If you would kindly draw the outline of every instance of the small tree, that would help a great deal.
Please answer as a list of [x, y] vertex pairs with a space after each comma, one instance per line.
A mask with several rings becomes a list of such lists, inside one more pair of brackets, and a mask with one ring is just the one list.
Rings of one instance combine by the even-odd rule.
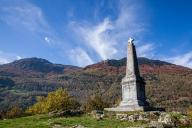
[[46, 97], [41, 96], [37, 96], [36, 98], [37, 102], [38, 103], [36, 103], [32, 106], [28, 108], [27, 113], [33, 114], [37, 114], [46, 113], [47, 112], [46, 103]]
[[81, 106], [80, 105], [80, 104], [71, 97], [65, 89], [61, 89], [61, 88], [59, 89], [54, 92], [50, 92], [47, 97], [37, 97], [37, 103], [35, 104], [27, 110], [28, 113], [35, 114], [46, 113], [54, 111], [60, 111], [67, 110], [76, 109]]
[[85, 109], [86, 111], [97, 110], [102, 110], [107, 107], [109, 106], [109, 104], [103, 101], [101, 97], [99, 96], [95, 96], [91, 98], [90, 98], [86, 104]]

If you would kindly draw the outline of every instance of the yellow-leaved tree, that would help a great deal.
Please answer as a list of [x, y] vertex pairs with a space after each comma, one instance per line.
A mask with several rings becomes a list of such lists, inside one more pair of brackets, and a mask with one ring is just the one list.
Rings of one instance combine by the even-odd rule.
[[26, 112], [32, 114], [39, 114], [46, 113], [54, 111], [60, 111], [76, 109], [80, 107], [80, 104], [76, 101], [75, 101], [73, 97], [69, 95], [67, 91], [64, 89], [61, 88], [53, 92], [48, 93], [47, 97], [45, 97], [41, 96], [37, 97], [37, 103], [36, 103], [32, 106], [28, 108]]
[[190, 106], [187, 111], [187, 113], [192, 119], [192, 106]]

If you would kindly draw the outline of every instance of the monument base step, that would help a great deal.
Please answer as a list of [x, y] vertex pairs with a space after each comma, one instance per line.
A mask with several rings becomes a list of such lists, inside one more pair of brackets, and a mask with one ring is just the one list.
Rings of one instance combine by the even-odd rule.
[[163, 108], [157, 108], [150, 106], [143, 106], [131, 105], [127, 105], [125, 106], [120, 106], [112, 108], [104, 108], [105, 111], [114, 112], [122, 112], [137, 111], [165, 111], [165, 109]]
[[120, 106], [113, 108], [104, 108], [105, 111], [109, 111], [120, 112], [136, 111], [145, 111], [150, 109], [150, 107], [148, 106], [138, 106], [132, 105], [129, 105], [125, 106]]

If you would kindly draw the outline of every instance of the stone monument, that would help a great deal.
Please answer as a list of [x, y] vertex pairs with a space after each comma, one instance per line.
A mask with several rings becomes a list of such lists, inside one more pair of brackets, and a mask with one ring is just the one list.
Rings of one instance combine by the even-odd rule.
[[145, 91], [145, 83], [141, 76], [140, 76], [138, 63], [137, 58], [136, 51], [134, 43], [133, 44], [134, 39], [130, 38], [128, 41], [128, 45], [127, 62], [126, 71], [126, 75], [122, 80], [121, 85], [122, 83], [122, 100], [118, 107], [114, 108], [105, 108], [106, 111], [138, 111], [142, 110], [143, 111], [148, 107], [148, 103], [146, 102]]

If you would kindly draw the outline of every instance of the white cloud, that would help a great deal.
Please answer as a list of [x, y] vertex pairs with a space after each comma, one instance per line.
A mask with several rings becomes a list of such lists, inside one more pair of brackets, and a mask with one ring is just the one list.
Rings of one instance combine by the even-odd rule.
[[[72, 28], [77, 34], [83, 40], [81, 45], [85, 45], [82, 43], [84, 43], [90, 48], [94, 50], [101, 59], [108, 59], [115, 58], [121, 56], [122, 58], [122, 53], [124, 53], [125, 52], [121, 49], [125, 49], [123, 47], [127, 45], [127, 41], [129, 37], [139, 34], [144, 31], [144, 26], [139, 19], [139, 13], [137, 5], [129, 2], [129, 4], [125, 1], [119, 3], [119, 14], [118, 14], [116, 19], [111, 20], [107, 17], [105, 17], [103, 21], [95, 24], [82, 23], [78, 23], [73, 21], [71, 26]], [[145, 53], [145, 55], [149, 55], [147, 54]]]
[[140, 19], [146, 19], [143, 17], [141, 18], [141, 14], [142, 14], [141, 10], [139, 9], [140, 4], [139, 3], [135, 4], [134, 1], [129, 0], [121, 0], [119, 3], [119, 12], [118, 17], [114, 22], [115, 27], [117, 32], [115, 36], [117, 37], [115, 38], [126, 38], [127, 41], [128, 37], [126, 36], [130, 36], [139, 34], [145, 30], [144, 21], [140, 21], [142, 20]]
[[150, 43], [146, 44], [145, 44], [137, 47], [137, 55], [140, 57], [152, 57], [153, 55], [154, 45]]
[[178, 65], [181, 65], [192, 68], [192, 50], [191, 52], [185, 53], [185, 54], [172, 57], [168, 57], [162, 59], [164, 60]]
[[44, 40], [48, 43], [50, 43], [50, 39], [47, 37], [45, 37]]
[[5, 64], [10, 62], [11, 61], [5, 58], [0, 57], [0, 64]]
[[21, 57], [17, 55], [10, 53], [6, 53], [2, 51], [0, 51], [0, 64], [4, 64], [9, 63], [15, 60], [21, 59]]
[[22, 57], [20, 56], [16, 56], [17, 61], [18, 60], [22, 59]]
[[[84, 50], [75, 50], [74, 54], [77, 53], [82, 53], [82, 56], [88, 60], [88, 64], [93, 62], [93, 60], [97, 58], [102, 59], [108, 59], [113, 58], [122, 57], [122, 53], [127, 50], [124, 50], [124, 46], [127, 46], [127, 39], [132, 36], [136, 36], [145, 30], [144, 22], [139, 19], [145, 19], [145, 17], [140, 17], [139, 3], [135, 4], [134, 2], [121, 1], [119, 2], [119, 8], [115, 11], [118, 12], [116, 18], [108, 18], [111, 16], [106, 16], [103, 20], [99, 20], [100, 22], [95, 23], [91, 23], [73, 22], [72, 28], [77, 34], [80, 38], [76, 40], [82, 39], [80, 46], [84, 47], [85, 45], [87, 51], [88, 48], [93, 51], [97, 54], [95, 58], [91, 60], [88, 54], [93, 52], [88, 52]], [[64, 41], [57, 36], [60, 35], [55, 33], [51, 27], [43, 14], [42, 9], [36, 6], [37, 5], [32, 4], [27, 1], [22, 1], [15, 4], [15, 3], [8, 6], [2, 6], [0, 9], [1, 12], [0, 19], [8, 24], [20, 28], [24, 28], [41, 36], [41, 39], [48, 44], [54, 44], [58, 43], [58, 46], [65, 47], [65, 49], [69, 49], [68, 48], [69, 43], [62, 43], [66, 41]], [[72, 16], [73, 18], [74, 10], [71, 10], [71, 15], [69, 12], [69, 17]], [[84, 63], [78, 60], [79, 65], [84, 65]], [[74, 39], [79, 38], [74, 35]], [[150, 55], [146, 53], [142, 55]], [[75, 56], [75, 62], [77, 59]], [[99, 9], [96, 11], [100, 11]]]
[[76, 29], [87, 45], [95, 51], [102, 59], [106, 59], [111, 57], [118, 51], [113, 47], [114, 41], [110, 39], [108, 32], [108, 31], [113, 29], [113, 25], [112, 27], [110, 20], [106, 18], [103, 22], [95, 26], [88, 27], [88, 26], [85, 27], [77, 26]]
[[73, 49], [70, 51], [70, 55], [72, 60], [76, 65], [84, 67], [82, 66], [85, 66], [91, 64], [93, 64], [93, 61], [86, 52], [85, 50], [84, 52], [84, 50], [80, 48], [75, 48], [77, 49]]
[[36, 32], [42, 32], [47, 33], [47, 31], [49, 28], [49, 26], [43, 15], [43, 14], [40, 8], [28, 2], [24, 1], [16, 3], [14, 3], [10, 5], [1, 7], [0, 11], [2, 12], [0, 18], [1, 20], [5, 22], [9, 25], [11, 25], [15, 27], [23, 27], [29, 30], [29, 31]]
[[[47, 37], [44, 37], [45, 42], [49, 45], [51, 45], [55, 43], [51, 38], [46, 36]], [[58, 41], [57, 40], [57, 42], [58, 42]]]

